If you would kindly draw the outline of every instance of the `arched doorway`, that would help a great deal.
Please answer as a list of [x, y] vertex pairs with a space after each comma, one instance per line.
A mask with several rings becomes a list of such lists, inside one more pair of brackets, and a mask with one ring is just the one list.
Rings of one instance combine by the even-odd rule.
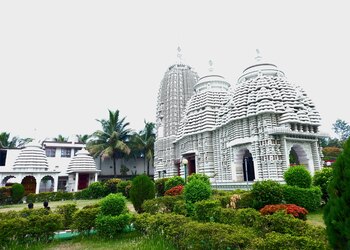
[[14, 180], [9, 181], [10, 179], [15, 178], [16, 178], [15, 176], [11, 175], [4, 177], [1, 183], [1, 186], [5, 186], [13, 184], [14, 182], [11, 181], [16, 181]]
[[52, 192], [54, 189], [54, 178], [51, 176], [44, 176], [41, 180], [40, 182], [39, 193], [44, 192]]
[[307, 169], [308, 167], [308, 160], [306, 152], [304, 150], [301, 145], [297, 144], [295, 144], [291, 147], [289, 155], [290, 166], [300, 165], [304, 165]]
[[28, 176], [24, 177], [21, 183], [24, 186], [25, 190], [25, 195], [29, 194], [30, 193], [35, 193], [36, 189], [36, 179], [32, 176]]
[[248, 149], [246, 149], [243, 156], [243, 162], [242, 166], [243, 170], [243, 175], [244, 181], [247, 181], [248, 178], [248, 181], [254, 181], [255, 178], [254, 165], [252, 154], [250, 153]]

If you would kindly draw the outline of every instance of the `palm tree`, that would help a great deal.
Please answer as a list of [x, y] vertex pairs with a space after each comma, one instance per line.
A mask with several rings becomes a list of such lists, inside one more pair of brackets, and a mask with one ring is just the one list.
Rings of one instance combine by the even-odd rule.
[[0, 134], [0, 148], [20, 148], [22, 147], [29, 142], [30, 142], [34, 139], [28, 138], [20, 138], [16, 136], [15, 136], [10, 139], [10, 133], [2, 132]]
[[109, 158], [113, 158], [114, 176], [117, 177], [116, 160], [124, 155], [130, 155], [130, 149], [127, 144], [130, 136], [131, 130], [126, 127], [130, 124], [127, 122], [125, 122], [125, 117], [120, 119], [119, 114], [119, 109], [114, 112], [109, 110], [109, 120], [96, 120], [102, 124], [102, 130], [99, 130], [93, 133], [91, 143], [90, 141], [88, 145], [88, 149], [94, 157], [101, 157], [102, 159]]
[[79, 134], [81, 135], [77, 135], [78, 142], [81, 143], [86, 144], [89, 139], [90, 139], [91, 135], [85, 134], [83, 135]]
[[54, 138], [54, 141], [59, 142], [67, 142], [68, 140], [68, 138], [63, 136], [61, 135], [62, 134], [58, 135], [58, 137]]
[[133, 141], [133, 147], [136, 153], [137, 153], [142, 157], [144, 157], [144, 163], [146, 166], [146, 161], [147, 163], [147, 175], [149, 175], [150, 163], [151, 159], [152, 161], [154, 157], [154, 153], [155, 131], [155, 124], [151, 122], [148, 122], [144, 121], [145, 125], [144, 129], [139, 132], [140, 133], [134, 133], [132, 143]]

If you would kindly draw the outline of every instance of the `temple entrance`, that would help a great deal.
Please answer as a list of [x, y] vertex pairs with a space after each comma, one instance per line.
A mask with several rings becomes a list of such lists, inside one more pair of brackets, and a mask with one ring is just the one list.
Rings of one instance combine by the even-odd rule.
[[15, 178], [17, 177], [11, 175], [10, 176], [6, 176], [5, 179], [4, 177], [1, 183], [1, 186], [7, 186], [12, 185], [14, 180], [10, 180], [10, 179]]
[[36, 179], [32, 176], [28, 176], [24, 177], [21, 183], [24, 187], [25, 191], [25, 195], [29, 194], [30, 193], [35, 193], [36, 191]]
[[89, 174], [83, 173], [79, 173], [78, 186], [78, 190], [81, 190], [87, 188], [89, 183]]
[[290, 151], [289, 158], [290, 166], [300, 165], [304, 165], [307, 169], [308, 167], [308, 160], [306, 152], [304, 150], [301, 145], [297, 144], [294, 144], [291, 149]]
[[53, 192], [54, 188], [54, 180], [52, 176], [46, 176], [41, 179], [40, 184], [39, 193], [44, 192]]
[[254, 181], [255, 178], [254, 165], [252, 154], [248, 151], [250, 150], [245, 150], [245, 152], [243, 156], [243, 175], [244, 181], [247, 181], [248, 178], [248, 181]]
[[188, 160], [187, 169], [187, 176], [192, 175], [190, 174], [196, 173], [196, 169], [195, 154], [193, 153], [191, 154], [189, 154], [182, 156]]

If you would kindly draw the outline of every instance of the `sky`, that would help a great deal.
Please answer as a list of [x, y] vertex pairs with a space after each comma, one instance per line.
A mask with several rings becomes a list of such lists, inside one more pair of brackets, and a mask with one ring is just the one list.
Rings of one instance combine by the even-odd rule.
[[160, 83], [168, 67], [177, 62], [177, 46], [181, 47], [183, 61], [192, 67], [201, 77], [208, 72], [208, 61], [213, 60], [215, 70], [223, 76], [234, 86], [243, 70], [253, 64], [258, 48], [264, 60], [275, 64], [284, 71], [289, 81], [302, 87], [313, 101], [322, 118], [321, 130], [333, 136], [332, 125], [338, 118], [350, 123], [350, 113], [348, 109], [348, 67], [350, 55], [349, 16], [346, 1], [297, 1], [220, 1], [197, 1], [191, 0], [163, 1], [102, 1], [47, 0], [43, 1], [0, 1], [0, 132], [9, 132], [12, 136], [44, 138], [56, 137], [60, 134], [66, 137], [75, 134], [90, 134], [101, 128], [96, 119], [108, 118], [108, 110], [119, 110], [134, 131], [143, 129], [144, 121], [155, 122], [157, 98]]

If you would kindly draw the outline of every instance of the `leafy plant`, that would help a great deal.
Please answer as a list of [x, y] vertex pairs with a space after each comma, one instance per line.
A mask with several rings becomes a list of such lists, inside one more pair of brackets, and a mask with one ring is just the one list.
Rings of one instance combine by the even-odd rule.
[[292, 215], [296, 218], [303, 219], [301, 220], [306, 220], [306, 216], [308, 213], [308, 212], [305, 208], [298, 206], [294, 204], [278, 204], [276, 205], [267, 205], [260, 209], [260, 213], [263, 215], [269, 215], [273, 214], [277, 211], [283, 210], [286, 211], [287, 214], [291, 214]]
[[190, 181], [197, 179], [195, 180], [200, 180], [209, 184], [210, 184], [210, 181], [208, 176], [204, 174], [198, 173], [194, 173], [187, 177], [188, 182], [192, 182]]
[[313, 177], [313, 185], [318, 186], [321, 188], [322, 194], [322, 199], [323, 199], [325, 203], [327, 203], [329, 198], [328, 191], [328, 186], [332, 179], [333, 175], [333, 168], [328, 167], [324, 167], [322, 170], [318, 171], [316, 171]]
[[166, 181], [170, 178], [160, 178], [162, 179], [158, 179], [155, 181], [156, 195], [158, 197], [163, 196], [165, 191], [165, 185]]
[[183, 178], [179, 176], [175, 176], [170, 178], [165, 182], [165, 191], [166, 191], [172, 188], [173, 187], [180, 185], [185, 185], [185, 182]]
[[22, 184], [16, 183], [12, 185], [11, 192], [12, 201], [15, 203], [17, 203], [23, 198], [25, 191], [24, 186]]
[[168, 190], [164, 193], [164, 196], [174, 196], [181, 195], [183, 192], [184, 187], [183, 185], [180, 185], [176, 186]]
[[287, 184], [287, 185], [300, 187], [303, 188], [309, 188], [311, 187], [312, 179], [310, 172], [303, 166], [301, 165], [297, 166], [295, 166], [288, 168], [288, 169], [284, 174], [284, 178]]
[[254, 208], [259, 209], [266, 205], [274, 204], [278, 204], [282, 203], [283, 198], [283, 194], [282, 185], [279, 183], [275, 181], [271, 180], [267, 180], [263, 181], [259, 181], [255, 183], [254, 183], [252, 188], [251, 193], [253, 197], [253, 204]]
[[198, 180], [193, 180], [186, 185], [184, 189], [184, 196], [187, 203], [195, 203], [195, 202], [207, 199], [211, 196], [212, 193], [211, 186], [207, 183], [197, 179]]
[[143, 174], [138, 176], [134, 178], [132, 182], [132, 186], [130, 190], [130, 198], [133, 204], [136, 211], [138, 212], [142, 212], [142, 204], [145, 200], [152, 199], [155, 197], [155, 188], [154, 183], [148, 176]]
[[126, 203], [126, 199], [123, 195], [119, 194], [109, 194], [109, 195], [103, 198], [100, 202], [100, 210], [102, 215], [107, 215], [116, 216], [121, 214], [127, 212]]

